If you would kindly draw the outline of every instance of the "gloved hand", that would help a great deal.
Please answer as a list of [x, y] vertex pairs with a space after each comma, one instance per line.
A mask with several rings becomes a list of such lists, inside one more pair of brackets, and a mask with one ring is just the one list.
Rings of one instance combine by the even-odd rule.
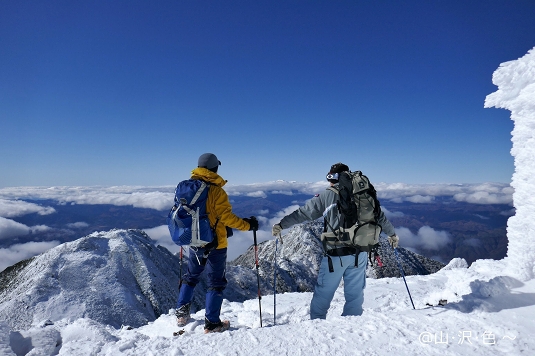
[[255, 230], [254, 231], [258, 230], [259, 225], [258, 222], [258, 221], [255, 216], [252, 216], [248, 218], [244, 218], [242, 219], [249, 223], [250, 226], [249, 231]]
[[389, 244], [394, 248], [394, 249], [398, 247], [399, 243], [399, 238], [395, 233], [393, 236], [389, 236], [388, 239]]
[[281, 233], [283, 229], [280, 223], [273, 225], [272, 230], [272, 235], [276, 237], [277, 236]]

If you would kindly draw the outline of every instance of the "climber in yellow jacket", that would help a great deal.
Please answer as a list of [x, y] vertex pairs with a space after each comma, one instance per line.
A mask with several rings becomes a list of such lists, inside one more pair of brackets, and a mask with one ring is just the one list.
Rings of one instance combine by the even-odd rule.
[[190, 248], [188, 262], [188, 269], [182, 280], [176, 309], [177, 325], [184, 326], [189, 321], [191, 304], [195, 287], [199, 281], [201, 273], [206, 269], [208, 277], [208, 286], [205, 305], [206, 309], [205, 318], [205, 333], [214, 332], [220, 332], [228, 329], [230, 325], [228, 320], [220, 321], [220, 314], [221, 305], [223, 300], [222, 293], [228, 283], [225, 276], [227, 253], [227, 227], [245, 231], [258, 229], [258, 222], [254, 216], [243, 219], [234, 214], [227, 193], [221, 188], [227, 183], [217, 172], [221, 163], [213, 153], [205, 153], [198, 158], [198, 167], [193, 170], [191, 178], [201, 180], [210, 184], [206, 204], [206, 210], [212, 229], [216, 228], [214, 242], [200, 248]]

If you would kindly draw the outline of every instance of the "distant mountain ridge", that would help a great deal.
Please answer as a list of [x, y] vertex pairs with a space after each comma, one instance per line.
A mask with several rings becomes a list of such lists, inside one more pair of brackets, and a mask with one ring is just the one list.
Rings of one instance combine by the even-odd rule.
[[[319, 237], [324, 229], [321, 222], [315, 221], [294, 226], [282, 238], [283, 242], [276, 245], [276, 240], [266, 241], [258, 245], [258, 253], [260, 261], [260, 272], [268, 281], [270, 275], [273, 280], [273, 274], [276, 267], [278, 276], [277, 283], [277, 292], [290, 292], [313, 291], [319, 267], [323, 254], [323, 248]], [[435, 273], [446, 265], [400, 247], [399, 247], [398, 252], [405, 275], [425, 275]], [[393, 251], [385, 238], [381, 238], [379, 250], [383, 267], [379, 267], [368, 262], [367, 275], [370, 278], [402, 277]], [[251, 246], [247, 252], [228, 264], [235, 266], [244, 266], [251, 269], [255, 268], [254, 250]], [[275, 264], [275, 252], [277, 252], [277, 263]], [[271, 290], [273, 290], [273, 283], [270, 284]]]
[[[139, 327], [174, 308], [178, 291], [180, 271], [180, 259], [164, 248], [156, 245], [142, 230], [112, 230], [107, 232], [94, 233], [72, 242], [65, 243], [31, 259], [19, 263], [0, 273], [0, 319], [6, 320], [12, 329], [23, 329], [44, 321], [86, 317], [118, 328], [124, 325]], [[270, 240], [259, 244], [258, 248], [262, 295], [273, 294], [275, 283], [277, 293], [312, 291], [322, 256], [322, 249], [319, 239], [322, 227], [318, 221], [294, 226], [283, 238], [283, 243]], [[254, 250], [252, 246], [247, 252], [227, 265], [227, 286], [223, 296], [230, 301], [242, 302], [256, 297], [258, 289], [256, 275]], [[400, 248], [400, 254], [406, 275], [434, 273], [445, 265]], [[384, 268], [370, 267], [366, 275], [371, 278], [400, 276], [392, 255], [387, 252], [383, 254]], [[192, 311], [204, 309], [204, 297], [206, 289], [206, 275], [195, 289]], [[185, 274], [187, 262], [184, 258], [181, 268]], [[53, 315], [48, 310], [62, 311]], [[274, 284], [275, 268], [278, 276]]]

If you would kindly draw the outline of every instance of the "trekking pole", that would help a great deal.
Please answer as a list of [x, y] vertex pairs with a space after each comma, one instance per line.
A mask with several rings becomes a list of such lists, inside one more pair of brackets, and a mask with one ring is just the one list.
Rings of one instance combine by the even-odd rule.
[[276, 238], [275, 246], [274, 265], [274, 284], [273, 282], [274, 290], [274, 308], [273, 306], [274, 312], [273, 311], [274, 318], [274, 325], [276, 325], [276, 291], [277, 271], [277, 253], [278, 239]]
[[404, 272], [402, 267], [400, 261], [397, 250], [396, 248], [393, 248], [398, 265], [399, 268], [405, 284], [407, 291], [409, 295], [410, 300], [413, 307], [414, 310], [415, 308], [410, 292], [406, 281]]
[[260, 327], [262, 327], [262, 321], [261, 302], [260, 279], [259, 274], [259, 267], [258, 252], [257, 239], [256, 234], [256, 230], [253, 230], [254, 240], [255, 260], [257, 276], [258, 292], [259, 305], [260, 323]]

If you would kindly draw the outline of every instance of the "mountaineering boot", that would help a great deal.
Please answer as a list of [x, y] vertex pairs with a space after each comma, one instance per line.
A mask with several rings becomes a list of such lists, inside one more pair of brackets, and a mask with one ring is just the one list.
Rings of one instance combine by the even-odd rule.
[[211, 333], [222, 332], [229, 329], [230, 325], [230, 323], [228, 320], [224, 320], [217, 323], [213, 323], [209, 321], [209, 320], [205, 318], [204, 334], [205, 333]]
[[190, 308], [191, 304], [189, 303], [182, 306], [175, 311], [175, 314], [177, 318], [177, 325], [180, 327], [184, 326], [188, 323], [190, 315]]

